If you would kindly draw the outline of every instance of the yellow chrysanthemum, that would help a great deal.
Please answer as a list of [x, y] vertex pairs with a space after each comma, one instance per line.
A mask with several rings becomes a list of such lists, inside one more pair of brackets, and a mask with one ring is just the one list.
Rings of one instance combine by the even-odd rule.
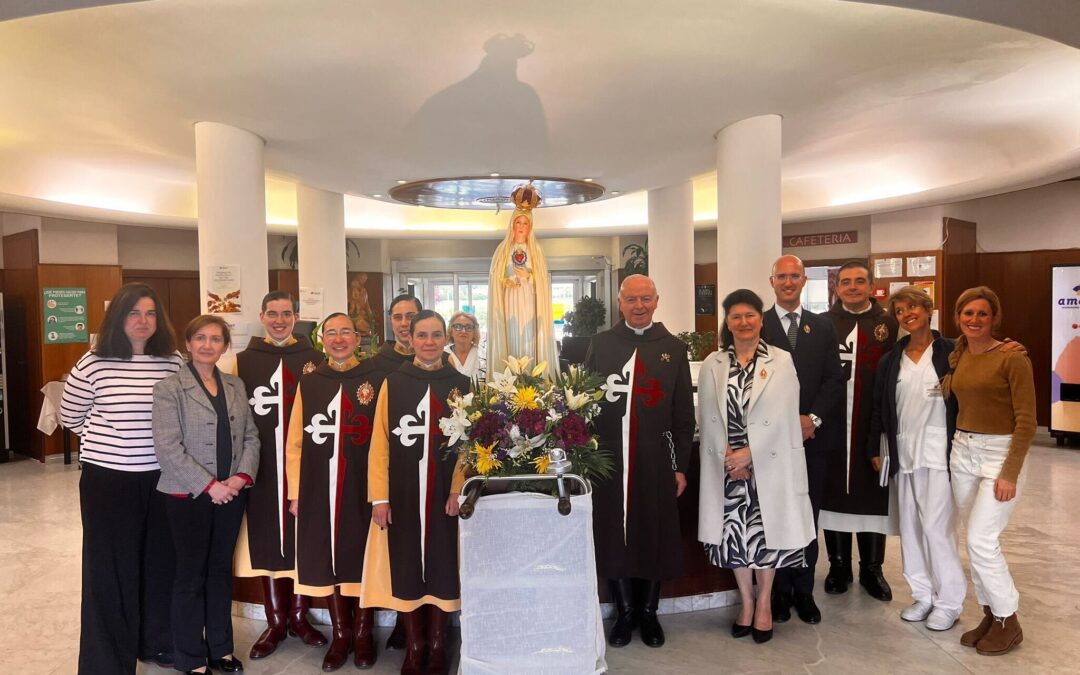
[[511, 400], [511, 404], [515, 412], [527, 409], [537, 409], [539, 406], [539, 395], [536, 387], [519, 387], [515, 392]]
[[475, 411], [469, 415], [468, 418], [470, 422], [475, 422], [484, 414], [480, 411]]
[[502, 463], [494, 455], [494, 448], [498, 442], [494, 442], [489, 446], [484, 446], [480, 443], [476, 441], [474, 450], [477, 456], [476, 463], [477, 471], [482, 475], [487, 475], [491, 470], [502, 468]]
[[538, 474], [545, 474], [550, 463], [550, 459], [546, 453], [532, 460], [532, 464], [536, 467]]

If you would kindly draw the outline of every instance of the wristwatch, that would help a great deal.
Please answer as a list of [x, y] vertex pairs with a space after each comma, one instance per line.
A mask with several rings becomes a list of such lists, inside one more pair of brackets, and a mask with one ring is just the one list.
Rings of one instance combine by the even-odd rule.
[[820, 428], [823, 422], [821, 418], [811, 412], [808, 416], [812, 423], [815, 428]]

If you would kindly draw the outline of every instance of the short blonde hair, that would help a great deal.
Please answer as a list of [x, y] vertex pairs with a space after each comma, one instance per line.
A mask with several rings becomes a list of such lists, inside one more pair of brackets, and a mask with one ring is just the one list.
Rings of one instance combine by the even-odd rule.
[[934, 304], [932, 296], [916, 286], [909, 285], [901, 288], [894, 292], [888, 299], [888, 310], [891, 315], [895, 315], [896, 311], [896, 305], [902, 302], [906, 302], [918, 305], [924, 308], [928, 314], [932, 314], [934, 309]]
[[[451, 315], [448, 325], [452, 327], [459, 318], [463, 318], [470, 322], [473, 326], [473, 331], [472, 346], [478, 345], [480, 337], [479, 334], [479, 325], [478, 320], [474, 315], [464, 311], [459, 311]], [[448, 331], [450, 339], [450, 344], [454, 344], [453, 333], [452, 329]]]

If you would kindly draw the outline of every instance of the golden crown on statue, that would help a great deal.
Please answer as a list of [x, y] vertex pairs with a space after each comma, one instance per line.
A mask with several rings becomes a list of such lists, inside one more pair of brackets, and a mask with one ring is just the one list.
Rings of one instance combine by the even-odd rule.
[[516, 208], [528, 211], [533, 209], [540, 205], [542, 198], [540, 194], [531, 181], [527, 184], [518, 186], [511, 192], [511, 200]]

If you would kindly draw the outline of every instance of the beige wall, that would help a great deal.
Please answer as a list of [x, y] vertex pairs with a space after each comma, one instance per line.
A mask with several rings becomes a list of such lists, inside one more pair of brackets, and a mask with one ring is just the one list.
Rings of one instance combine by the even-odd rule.
[[120, 225], [117, 229], [117, 241], [119, 264], [126, 269], [171, 270], [198, 271], [198, 234], [196, 230], [165, 228], [153, 228]]
[[117, 236], [117, 228], [116, 224], [69, 220], [46, 217], [42, 218], [41, 234], [39, 242], [40, 262], [48, 264], [79, 264], [118, 265]]

